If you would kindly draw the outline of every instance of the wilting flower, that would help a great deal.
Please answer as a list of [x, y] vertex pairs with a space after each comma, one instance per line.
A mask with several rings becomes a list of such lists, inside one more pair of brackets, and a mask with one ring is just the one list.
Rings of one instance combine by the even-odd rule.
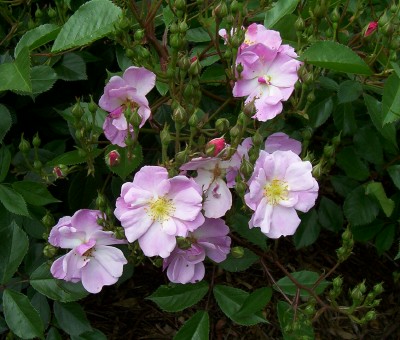
[[136, 173], [132, 182], [124, 183], [121, 189], [121, 194], [116, 203], [115, 215], [120, 221], [129, 242], [138, 241], [141, 248], [146, 256], [155, 256], [168, 257], [176, 244], [176, 236], [186, 237], [189, 232], [194, 230], [204, 223], [204, 218], [201, 213], [202, 205], [202, 196], [201, 189], [193, 180], [181, 175], [169, 179], [167, 169], [157, 166], [145, 166]]
[[133, 135], [133, 128], [127, 121], [124, 113], [128, 108], [132, 113], [137, 110], [137, 114], [141, 117], [140, 127], [144, 125], [151, 113], [146, 95], [151, 91], [155, 84], [155, 74], [152, 72], [142, 67], [132, 66], [126, 69], [122, 77], [117, 76], [113, 76], [105, 87], [104, 92], [99, 101], [99, 106], [106, 111], [110, 112], [105, 121], [103, 127], [105, 135], [112, 143], [122, 147], [126, 146], [125, 141], [128, 131]]
[[189, 282], [194, 283], [203, 279], [205, 270], [203, 262], [206, 256], [218, 263], [225, 260], [230, 250], [231, 239], [228, 235], [229, 229], [222, 219], [210, 219], [206, 218], [204, 224], [193, 232], [187, 235], [192, 243], [190, 249], [181, 249], [176, 247], [168, 258], [164, 259], [163, 267], [164, 271], [167, 267], [167, 276], [171, 282], [180, 283], [184, 284]]
[[364, 36], [364, 37], [368, 37], [370, 35], [378, 29], [378, 22], [374, 21], [373, 21], [369, 23], [365, 31]]
[[298, 57], [293, 48], [288, 45], [281, 45], [281, 39], [279, 33], [275, 31], [266, 29], [260, 25], [252, 24], [248, 29], [246, 33], [245, 40], [241, 47], [236, 60], [236, 65], [241, 64], [243, 71], [238, 75], [238, 79], [233, 89], [233, 95], [236, 97], [246, 97], [245, 105], [254, 105], [256, 112], [253, 118], [263, 122], [273, 118], [281, 112], [283, 108], [282, 101], [286, 101], [294, 90], [294, 85], [298, 79], [297, 71], [302, 63], [294, 58]]
[[55, 260], [51, 267], [51, 272], [54, 277], [68, 281], [75, 282], [81, 281], [85, 289], [91, 293], [98, 293], [104, 285], [111, 285], [117, 282], [123, 271], [123, 265], [127, 263], [122, 251], [109, 245], [125, 243], [125, 241], [116, 239], [111, 231], [103, 231], [101, 226], [97, 223], [97, 219], [101, 216], [101, 212], [96, 210], [81, 209], [77, 211], [72, 217], [68, 216], [62, 217], [56, 225], [52, 228], [49, 238], [49, 243], [54, 246], [73, 250]]
[[219, 158], [215, 157], [198, 157], [200, 158], [195, 158], [181, 166], [180, 169], [185, 171], [192, 170], [197, 170], [197, 175], [193, 180], [201, 187], [205, 197], [203, 204], [204, 213], [205, 217], [212, 218], [217, 218], [225, 215], [226, 211], [230, 209], [232, 205], [232, 195], [223, 178], [225, 177], [226, 170], [229, 166], [229, 162], [223, 161]]
[[265, 151], [260, 151], [260, 156], [256, 162], [254, 172], [249, 181], [249, 191], [245, 196], [245, 201], [248, 207], [252, 209], [254, 213], [249, 223], [250, 228], [255, 227], [260, 227], [262, 232], [271, 238], [278, 238], [281, 236], [292, 235], [296, 230], [300, 222], [296, 210], [306, 212], [314, 206], [318, 193], [318, 184], [311, 174], [312, 166], [310, 162], [301, 160], [300, 157], [291, 151], [276, 151], [270, 154]]

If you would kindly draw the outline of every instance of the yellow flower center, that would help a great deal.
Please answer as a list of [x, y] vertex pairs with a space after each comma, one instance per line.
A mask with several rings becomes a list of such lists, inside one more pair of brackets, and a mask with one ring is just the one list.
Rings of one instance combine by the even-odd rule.
[[172, 200], [165, 197], [161, 197], [157, 199], [150, 202], [149, 209], [147, 212], [150, 217], [155, 221], [161, 222], [167, 220], [168, 220], [175, 210], [174, 204], [173, 204]]
[[278, 179], [274, 179], [269, 183], [265, 185], [264, 190], [264, 196], [268, 199], [268, 203], [272, 205], [277, 205], [280, 201], [285, 200], [288, 198], [288, 187], [287, 183], [283, 181]]

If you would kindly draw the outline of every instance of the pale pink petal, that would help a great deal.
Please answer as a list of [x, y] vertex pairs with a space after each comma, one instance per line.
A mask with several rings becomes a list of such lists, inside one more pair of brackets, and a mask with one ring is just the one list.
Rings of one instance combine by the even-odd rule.
[[212, 218], [216, 218], [224, 216], [227, 211], [231, 208], [232, 204], [232, 195], [230, 191], [225, 182], [222, 179], [218, 178], [212, 182], [207, 191], [205, 200], [203, 204], [204, 213], [205, 217]]
[[139, 244], [144, 254], [149, 257], [155, 256], [159, 256], [163, 258], [168, 257], [176, 245], [176, 241], [175, 236], [166, 234], [163, 230], [162, 225], [156, 221], [155, 221], [147, 231], [146, 233], [142, 235], [139, 239]]
[[270, 230], [266, 235], [270, 238], [278, 238], [281, 236], [286, 236], [294, 234], [301, 221], [298, 216], [294, 208], [287, 208], [279, 206], [275, 206], [273, 210], [272, 217], [271, 226]]
[[154, 73], [150, 71], [143, 67], [139, 67], [131, 66], [124, 71], [123, 78], [124, 80], [131, 85], [136, 87], [138, 91], [141, 95], [145, 95], [152, 90], [155, 85], [156, 77]]
[[278, 150], [283, 151], [287, 151], [289, 150], [293, 152], [298, 155], [301, 153], [301, 149], [302, 147], [300, 142], [296, 140], [291, 138], [287, 135], [286, 134], [281, 132], [277, 132], [277, 133], [272, 134], [266, 139], [265, 144], [265, 150], [269, 153], [273, 153], [273, 152]]

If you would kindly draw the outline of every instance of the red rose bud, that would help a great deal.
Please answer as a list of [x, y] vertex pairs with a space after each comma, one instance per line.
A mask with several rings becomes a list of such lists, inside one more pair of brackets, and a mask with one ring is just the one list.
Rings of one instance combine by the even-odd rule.
[[212, 146], [213, 148], [213, 155], [211, 156], [216, 156], [226, 147], [226, 143], [223, 137], [218, 137], [220, 138], [216, 138], [209, 141], [206, 146], [206, 150], [211, 148]]
[[366, 37], [370, 35], [375, 31], [377, 30], [378, 26], [378, 22], [374, 21], [373, 21], [369, 23], [367, 28], [364, 34], [364, 37]]
[[55, 166], [53, 169], [53, 174], [54, 174], [56, 178], [64, 178], [65, 176], [65, 174], [61, 167], [62, 166]]
[[193, 56], [190, 60], [191, 63], [195, 62], [197, 60], [197, 56]]
[[106, 155], [106, 159], [105, 160], [107, 165], [111, 167], [116, 166], [119, 164], [120, 160], [120, 155], [118, 151], [114, 150], [112, 150]]

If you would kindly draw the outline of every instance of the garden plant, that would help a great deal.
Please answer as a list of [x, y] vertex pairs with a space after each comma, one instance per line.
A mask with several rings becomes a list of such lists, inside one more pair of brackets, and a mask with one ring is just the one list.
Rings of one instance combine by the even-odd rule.
[[0, 0], [0, 334], [3, 339], [392, 339], [400, 337], [399, 279], [400, 161], [398, 130], [400, 115], [400, 66], [398, 60], [400, 40], [400, 4], [398, 0], [246, 0], [112, 0]]

